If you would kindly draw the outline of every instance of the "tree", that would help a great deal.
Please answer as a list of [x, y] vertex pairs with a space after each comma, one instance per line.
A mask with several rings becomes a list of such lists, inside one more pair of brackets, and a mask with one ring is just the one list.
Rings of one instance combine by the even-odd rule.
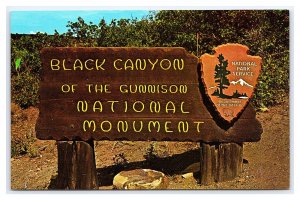
[[230, 83], [227, 77], [230, 73], [230, 71], [226, 69], [228, 66], [228, 60], [224, 60], [224, 58], [222, 54], [221, 53], [218, 57], [219, 62], [220, 63], [215, 66], [215, 72], [214, 79], [215, 77], [215, 82], [218, 83], [219, 93], [219, 95], [218, 96], [222, 98], [226, 97], [227, 96], [223, 94], [223, 89], [227, 89], [230, 84]]

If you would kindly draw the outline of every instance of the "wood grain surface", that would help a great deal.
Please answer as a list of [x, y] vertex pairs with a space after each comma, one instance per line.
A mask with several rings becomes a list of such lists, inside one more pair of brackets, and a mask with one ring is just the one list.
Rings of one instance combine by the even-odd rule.
[[[205, 95], [204, 87], [200, 79], [198, 58], [188, 53], [182, 48], [44, 48], [41, 52], [42, 64], [41, 81], [39, 91], [40, 99], [39, 108], [40, 112], [36, 127], [37, 138], [41, 139], [62, 140], [101, 140], [105, 139], [112, 140], [159, 140], [182, 141], [227, 142], [241, 142], [258, 141], [262, 132], [262, 128], [259, 122], [255, 117], [255, 112], [250, 103], [235, 121], [228, 123], [220, 118]], [[94, 121], [96, 127], [88, 128], [83, 126], [85, 120]], [[125, 132], [118, 124], [125, 122], [128, 123], [128, 128]], [[151, 123], [157, 121], [160, 125], [160, 131], [156, 130]], [[189, 124], [188, 130], [183, 132], [183, 125]], [[81, 110], [83, 101], [87, 107], [86, 111]], [[157, 107], [159, 102], [160, 110], [154, 109], [154, 103]], [[135, 92], [135, 86], [143, 88]], [[134, 91], [127, 91], [131, 86]], [[178, 88], [186, 87], [185, 91]], [[142, 89], [149, 86], [151, 89]], [[71, 85], [75, 85], [73, 91]], [[99, 66], [104, 59], [103, 65]], [[103, 88], [107, 86], [107, 91]], [[200, 123], [198, 128], [196, 123]]]

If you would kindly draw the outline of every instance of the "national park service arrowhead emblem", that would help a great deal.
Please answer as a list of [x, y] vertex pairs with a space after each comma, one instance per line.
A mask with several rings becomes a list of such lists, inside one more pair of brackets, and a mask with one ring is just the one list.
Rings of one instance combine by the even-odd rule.
[[249, 48], [246, 46], [238, 44], [228, 44], [224, 45], [221, 45], [215, 48], [215, 54], [213, 55], [205, 54], [200, 57], [201, 69], [201, 77], [205, 87], [206, 94], [209, 98], [218, 114], [225, 120], [230, 123], [233, 119], [237, 118], [244, 109], [248, 103], [253, 94], [261, 68], [262, 60], [259, 56], [252, 56], [247, 54]]

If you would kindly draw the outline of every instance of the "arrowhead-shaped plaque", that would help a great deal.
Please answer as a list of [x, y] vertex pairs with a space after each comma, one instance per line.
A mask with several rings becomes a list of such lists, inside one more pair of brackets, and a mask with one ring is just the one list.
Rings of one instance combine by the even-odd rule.
[[261, 68], [262, 60], [259, 56], [252, 56], [247, 54], [249, 48], [246, 46], [238, 44], [227, 44], [225, 45], [221, 45], [215, 48], [215, 54], [213, 55], [205, 54], [200, 57], [201, 69], [201, 75], [205, 88], [206, 93], [213, 105], [216, 111], [222, 118], [228, 122], [230, 122], [237, 117], [243, 111], [253, 94]]

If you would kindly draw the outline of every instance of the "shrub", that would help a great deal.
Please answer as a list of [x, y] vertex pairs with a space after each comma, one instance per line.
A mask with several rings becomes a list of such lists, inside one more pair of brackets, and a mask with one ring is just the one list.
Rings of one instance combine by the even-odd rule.
[[114, 155], [113, 160], [116, 165], [119, 165], [124, 166], [128, 164], [128, 160], [126, 158], [124, 153], [122, 153]]
[[32, 158], [37, 157], [41, 154], [40, 153], [38, 147], [34, 146], [33, 147], [33, 142], [36, 140], [32, 137], [33, 138], [14, 138], [11, 142], [11, 157], [15, 157], [16, 156], [28, 154], [28, 156]]
[[32, 158], [34, 158], [40, 156], [40, 152], [38, 148], [38, 147], [35, 146], [31, 144], [29, 147], [27, 152], [29, 157]]
[[38, 76], [27, 71], [23, 72], [18, 75], [14, 75], [11, 79], [11, 90], [12, 102], [13, 102], [17, 104], [22, 108], [26, 108], [30, 106], [35, 106], [38, 101], [39, 76], [38, 78]]
[[32, 136], [23, 135], [19, 135], [13, 134], [11, 140], [11, 157], [16, 157], [14, 156], [29, 154], [30, 157], [36, 157], [38, 154], [38, 149], [32, 145], [33, 143], [36, 139]]
[[146, 153], [142, 156], [148, 161], [152, 161], [156, 159], [157, 158], [159, 158], [156, 146], [156, 142], [151, 142], [149, 147], [146, 149]]
[[280, 103], [281, 103], [287, 99], [289, 95], [289, 52], [281, 54], [279, 58], [274, 58], [274, 56], [269, 56], [263, 59], [263, 64], [261, 73], [259, 77], [258, 84], [257, 88], [252, 100], [256, 108], [263, 108]]

